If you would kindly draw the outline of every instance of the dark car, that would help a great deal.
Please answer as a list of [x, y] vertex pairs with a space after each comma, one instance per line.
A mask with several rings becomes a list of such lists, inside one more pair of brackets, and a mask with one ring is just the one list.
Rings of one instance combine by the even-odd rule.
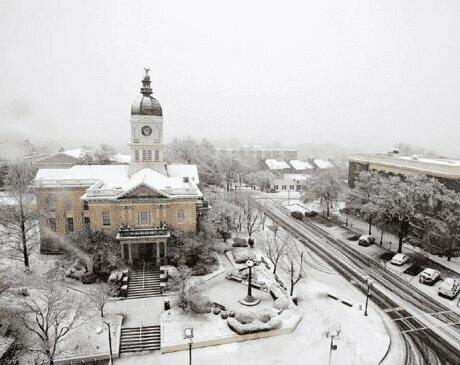
[[308, 211], [310, 212], [305, 212], [305, 217], [309, 217], [312, 218], [318, 216], [319, 213], [315, 211]]
[[303, 219], [304, 216], [302, 212], [298, 211], [294, 211], [290, 213], [293, 218], [300, 220], [304, 220]]

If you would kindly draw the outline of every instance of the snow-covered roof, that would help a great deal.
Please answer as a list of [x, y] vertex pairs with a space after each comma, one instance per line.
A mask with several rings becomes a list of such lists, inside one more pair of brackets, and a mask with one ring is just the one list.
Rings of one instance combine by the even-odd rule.
[[457, 158], [435, 157], [407, 156], [403, 156], [396, 154], [361, 154], [350, 156], [350, 161], [356, 161], [362, 163], [369, 163], [373, 164], [373, 168], [377, 168], [380, 166], [394, 166], [406, 170], [437, 176], [441, 176], [458, 179], [460, 176], [460, 160]]
[[324, 169], [333, 168], [334, 166], [329, 160], [319, 159], [314, 159], [313, 161], [318, 168], [320, 169]]
[[166, 176], [152, 169], [147, 167], [129, 176], [129, 165], [77, 165], [67, 169], [39, 169], [34, 182], [35, 187], [60, 187], [79, 186], [88, 187], [84, 198], [115, 199], [125, 194], [135, 188], [141, 185], [145, 185], [155, 190], [162, 192], [168, 196], [202, 196], [194, 181], [184, 182], [183, 177], [174, 177]]
[[123, 154], [117, 153], [111, 159], [113, 162], [125, 164], [129, 164], [131, 161], [131, 155], [127, 154]]
[[61, 152], [59, 152], [68, 156], [73, 157], [77, 159], [81, 157], [82, 153], [82, 149], [81, 148], [77, 148], [77, 149], [66, 150]]
[[199, 183], [199, 179], [198, 170], [196, 165], [173, 164], [166, 166], [167, 172], [170, 177], [179, 177], [183, 179], [185, 177], [189, 179], [193, 183], [197, 184]]
[[309, 163], [306, 161], [294, 160], [290, 160], [290, 165], [296, 170], [302, 170], [313, 169], [313, 166]]
[[274, 170], [289, 169], [290, 168], [289, 164], [284, 161], [279, 161], [275, 159], [267, 159], [266, 158], [265, 163], [268, 167], [270, 170]]
[[310, 175], [302, 174], [284, 174], [284, 180], [297, 180], [299, 181], [304, 180], [308, 180], [310, 177]]

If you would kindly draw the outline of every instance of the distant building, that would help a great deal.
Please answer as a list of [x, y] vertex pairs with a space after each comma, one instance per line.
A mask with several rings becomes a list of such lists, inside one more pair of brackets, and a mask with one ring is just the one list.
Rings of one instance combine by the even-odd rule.
[[310, 176], [305, 174], [284, 174], [283, 177], [278, 178], [274, 179], [270, 186], [270, 190], [283, 191], [301, 191], [305, 187]]
[[35, 163], [35, 166], [40, 169], [41, 168], [52, 168], [56, 169], [65, 168], [69, 168], [77, 164], [80, 157], [82, 153], [82, 149], [78, 148], [79, 149], [66, 150], [60, 151], [38, 159]]
[[361, 171], [376, 171], [392, 175], [409, 176], [423, 174], [437, 179], [443, 183], [446, 187], [455, 191], [460, 192], [460, 159], [437, 157], [406, 156], [398, 154], [398, 151], [391, 151], [387, 154], [370, 154], [354, 155], [350, 157], [349, 164], [349, 185], [353, 188]]
[[[75, 231], [87, 229], [93, 231], [102, 230], [115, 237], [119, 243], [122, 256], [127, 262], [146, 261], [158, 264], [164, 261], [171, 227], [186, 232], [196, 232], [199, 212], [203, 205], [203, 196], [197, 185], [199, 181], [197, 167], [193, 165], [165, 165], [163, 153], [163, 118], [162, 109], [158, 101], [151, 96], [150, 78], [147, 73], [142, 81], [141, 96], [132, 103], [130, 120], [131, 128], [130, 158], [117, 156], [130, 164], [96, 165], [75, 165], [68, 168], [43, 168], [38, 170], [34, 183], [38, 209], [43, 213], [39, 221], [42, 252], [52, 252], [58, 249], [55, 245], [56, 239]], [[80, 155], [76, 152], [72, 155], [63, 151], [53, 157], [56, 165], [74, 162]]]
[[255, 161], [259, 160], [274, 159], [280, 159], [288, 161], [297, 159], [298, 151], [290, 149], [275, 149], [256, 147], [241, 147], [243, 148], [231, 149], [215, 149], [223, 156], [232, 157], [244, 160]]

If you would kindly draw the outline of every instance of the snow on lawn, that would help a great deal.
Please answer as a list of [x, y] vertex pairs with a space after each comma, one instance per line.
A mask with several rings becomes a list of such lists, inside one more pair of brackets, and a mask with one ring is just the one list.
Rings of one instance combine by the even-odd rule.
[[[58, 356], [56, 357], [55, 364], [68, 364], [71, 359], [108, 359], [109, 355], [108, 330], [105, 324], [101, 333], [96, 332], [97, 327], [102, 324], [102, 320], [98, 311], [91, 311], [89, 315], [89, 319], [82, 325], [73, 330], [63, 341], [59, 343], [58, 350]], [[124, 316], [113, 314], [106, 314], [103, 319], [110, 324], [111, 331], [112, 347], [114, 354], [118, 354], [122, 321]]]

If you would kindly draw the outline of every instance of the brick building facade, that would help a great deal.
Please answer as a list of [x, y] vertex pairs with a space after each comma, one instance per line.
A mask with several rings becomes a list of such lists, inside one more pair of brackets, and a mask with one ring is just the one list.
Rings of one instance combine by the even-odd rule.
[[127, 262], [144, 261], [162, 262], [167, 252], [167, 244], [171, 228], [189, 232], [196, 232], [198, 213], [203, 204], [203, 197], [197, 185], [199, 181], [197, 169], [195, 165], [165, 165], [163, 153], [163, 114], [160, 104], [151, 95], [150, 78], [146, 71], [141, 88], [141, 97], [134, 102], [131, 108], [131, 165], [76, 165], [66, 169], [39, 169], [34, 182], [38, 210], [42, 213], [39, 224], [42, 241], [41, 250], [46, 253], [58, 250], [66, 234], [85, 229], [96, 231], [102, 230], [116, 238], [120, 246], [122, 256]]

